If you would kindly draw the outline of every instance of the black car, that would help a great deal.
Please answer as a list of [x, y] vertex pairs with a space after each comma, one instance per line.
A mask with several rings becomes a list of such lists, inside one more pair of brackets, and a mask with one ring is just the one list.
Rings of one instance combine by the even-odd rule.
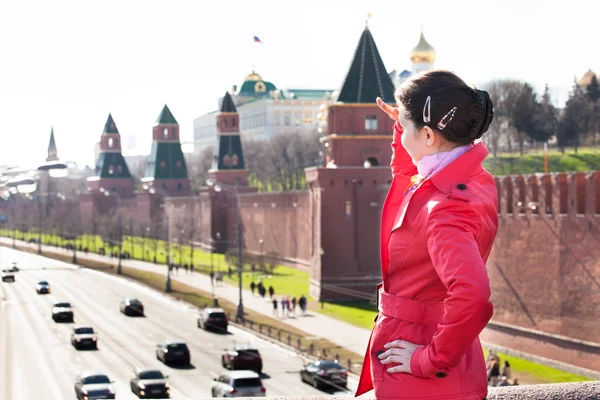
[[166, 364], [176, 364], [189, 365], [191, 360], [190, 352], [185, 342], [181, 340], [166, 340], [161, 344], [157, 345], [156, 354], [156, 358]]
[[74, 387], [76, 396], [78, 400], [107, 399], [115, 399], [115, 390], [112, 384], [113, 382], [104, 374], [96, 372], [84, 372], [77, 376]]
[[71, 344], [77, 349], [84, 348], [90, 348], [97, 349], [97, 335], [92, 327], [74, 327], [71, 336]]
[[333, 361], [322, 360], [307, 363], [300, 372], [301, 381], [311, 384], [316, 388], [319, 389], [327, 387], [342, 388], [347, 388], [347, 383], [348, 373], [346, 369], [337, 362]]
[[0, 274], [2, 282], [15, 282], [15, 277], [14, 275], [11, 271], [7, 270], [3, 270]]
[[52, 313], [52, 319], [56, 322], [60, 321], [67, 322], [74, 322], [74, 315], [73, 310], [69, 302], [57, 302], [53, 304]]
[[262, 358], [259, 352], [256, 348], [246, 345], [237, 345], [230, 349], [226, 349], [222, 357], [222, 367], [232, 370], [252, 370], [261, 375], [263, 366]]
[[141, 301], [135, 298], [126, 298], [121, 301], [120, 308], [121, 313], [129, 316], [134, 315], [144, 316], [144, 307]]
[[219, 308], [207, 308], [202, 310], [198, 318], [197, 324], [199, 328], [206, 330], [213, 330], [224, 333], [227, 332], [228, 324], [228, 319], [223, 309]]
[[140, 398], [170, 398], [170, 389], [167, 380], [168, 376], [164, 376], [160, 370], [147, 368], [136, 368], [134, 371], [134, 378], [130, 380], [131, 391]]

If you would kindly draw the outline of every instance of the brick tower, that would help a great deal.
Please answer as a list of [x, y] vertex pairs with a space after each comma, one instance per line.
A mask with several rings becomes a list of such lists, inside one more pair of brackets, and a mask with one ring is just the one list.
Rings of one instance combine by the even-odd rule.
[[102, 188], [109, 190], [117, 190], [122, 197], [133, 197], [133, 180], [125, 160], [121, 152], [121, 136], [111, 114], [109, 114], [102, 133], [100, 141], [100, 152], [96, 164], [94, 176], [87, 178], [88, 191], [95, 192]]
[[244, 157], [239, 129], [239, 117], [231, 95], [227, 92], [223, 98], [220, 110], [216, 117], [217, 133], [217, 139], [213, 159], [212, 166], [209, 172], [209, 177], [217, 183], [223, 183], [236, 186], [248, 186], [248, 171], [245, 167]]
[[382, 111], [376, 106], [376, 98], [381, 97], [385, 102], [394, 103], [394, 86], [386, 70], [368, 26], [366, 26], [361, 36], [348, 72], [336, 102], [329, 108], [328, 121], [328, 135], [321, 139], [322, 148], [325, 164], [334, 165], [338, 167], [367, 165], [372, 166], [389, 165], [391, 157], [391, 148], [390, 143], [393, 121]]
[[191, 186], [186, 164], [180, 142], [179, 125], [166, 104], [157, 119], [153, 128], [153, 139], [151, 152], [148, 158], [145, 177], [142, 179], [146, 185], [160, 188], [170, 196], [180, 196], [189, 195]]
[[46, 160], [47, 162], [58, 161], [59, 159], [57, 153], [57, 148], [56, 146], [54, 132], [52, 127], [51, 129], [51, 133], [48, 147], [48, 151]]
[[318, 252], [314, 256], [311, 268], [311, 279], [310, 292], [313, 297], [325, 300], [332, 299], [365, 298], [365, 293], [371, 294], [380, 278], [379, 253], [379, 226], [382, 198], [385, 193], [385, 185], [391, 180], [390, 165], [393, 121], [376, 106], [376, 98], [381, 97], [384, 101], [392, 103], [394, 87], [381, 58], [369, 29], [365, 26], [336, 103], [329, 107], [328, 122], [328, 135], [321, 138], [325, 166], [306, 169], [306, 177], [313, 203], [319, 208], [320, 223], [316, 233]]

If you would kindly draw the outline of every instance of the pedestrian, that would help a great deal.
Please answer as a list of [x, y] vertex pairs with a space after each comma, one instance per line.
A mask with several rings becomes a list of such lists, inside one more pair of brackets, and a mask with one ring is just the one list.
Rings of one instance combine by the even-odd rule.
[[188, 264], [186, 264], [188, 263], [184, 264], [184, 268], [187, 275], [188, 273]]
[[278, 317], [278, 310], [277, 312], [278, 307], [278, 303], [276, 299], [274, 297], [272, 301], [273, 307], [273, 315], [276, 317]]
[[394, 121], [391, 163], [392, 177], [388, 195], [382, 207], [379, 237], [381, 250], [380, 259], [383, 284], [378, 287], [379, 311], [369, 342], [356, 395], [361, 395], [374, 388], [374, 398], [397, 398], [400, 392], [414, 398], [481, 400], [487, 396], [488, 390], [484, 356], [478, 337], [492, 316], [493, 308], [490, 300], [490, 285], [485, 265], [498, 229], [498, 194], [494, 178], [481, 166], [489, 151], [479, 139], [488, 130], [493, 118], [493, 106], [488, 93], [471, 87], [450, 71], [431, 70], [406, 79], [396, 90], [396, 108], [377, 98], [377, 105]]
[[284, 297], [282, 297], [281, 301], [281, 305], [282, 317], [285, 318], [286, 310], [287, 309], [286, 304], [286, 298]]
[[288, 298], [286, 298], [286, 303], [287, 307], [288, 317], [292, 316], [291, 315], [292, 309], [291, 300]]
[[232, 269], [230, 265], [228, 265], [228, 277], [231, 278], [232, 276]]
[[250, 285], [251, 291], [254, 296], [254, 292], [256, 288], [256, 285], [254, 281], [252, 281]]
[[491, 368], [489, 368], [488, 373], [488, 380], [489, 384], [493, 387], [497, 386], [500, 376], [500, 363], [498, 359], [493, 359], [491, 364]]
[[511, 386], [511, 385], [508, 380], [506, 376], [502, 376], [499, 382], [496, 386], [498, 387]]
[[[194, 263], [190, 264], [190, 274], [193, 274], [194, 272], [195, 267], [194, 266], [193, 264]], [[211, 280], [212, 282], [212, 277]]]
[[273, 297], [275, 293], [273, 286], [269, 286], [268, 292], [269, 291], [270, 298], [274, 298]]
[[213, 271], [211, 271], [209, 275], [209, 277], [210, 275], [211, 285], [214, 285], [214, 281], [215, 275]]
[[292, 312], [295, 317], [295, 311], [297, 303], [297, 298], [294, 296], [293, 295], [291, 302], [292, 308]]
[[180, 265], [178, 264], [177, 263], [175, 267], [176, 271], [176, 275], [178, 275], [178, 273]]
[[513, 381], [512, 385], [514, 386], [518, 386], [519, 385], [518, 378], [514, 378]]
[[508, 360], [505, 360], [502, 368], [501, 375], [507, 377], [505, 378], [510, 379], [511, 377], [511, 368], [509, 363]]
[[299, 300], [299, 306], [302, 312], [302, 315], [305, 316], [306, 314], [307, 299], [306, 298], [304, 295], [302, 295]]

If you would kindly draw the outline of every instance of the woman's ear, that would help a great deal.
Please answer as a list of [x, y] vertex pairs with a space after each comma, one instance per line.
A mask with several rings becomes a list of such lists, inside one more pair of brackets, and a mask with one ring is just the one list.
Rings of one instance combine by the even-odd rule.
[[424, 126], [422, 130], [422, 134], [423, 134], [425, 139], [425, 143], [427, 147], [433, 147], [435, 144], [437, 138], [436, 137], [436, 133], [428, 126]]

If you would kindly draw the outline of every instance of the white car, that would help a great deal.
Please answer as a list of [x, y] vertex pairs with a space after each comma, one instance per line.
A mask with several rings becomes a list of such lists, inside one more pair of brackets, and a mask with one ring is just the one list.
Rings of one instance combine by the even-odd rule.
[[115, 390], [113, 386], [114, 381], [112, 381], [104, 374], [96, 372], [83, 372], [77, 376], [74, 387], [77, 399], [80, 400], [105, 399], [115, 399]]
[[97, 342], [98, 338], [92, 327], [84, 326], [79, 327], [74, 327], [71, 336], [71, 344], [77, 349], [84, 347], [97, 349]]
[[47, 294], [51, 293], [51, 289], [49, 283], [46, 281], [39, 281], [36, 285], [36, 293], [39, 294]]
[[240, 370], [238, 371], [228, 371], [223, 373], [219, 378], [215, 378], [213, 386], [211, 390], [213, 398], [218, 397], [266, 397], [266, 390], [263, 385], [260, 377], [256, 372], [247, 370]]
[[52, 319], [56, 322], [60, 321], [67, 322], [74, 322], [74, 316], [73, 309], [70, 303], [66, 302], [55, 302], [52, 309]]

